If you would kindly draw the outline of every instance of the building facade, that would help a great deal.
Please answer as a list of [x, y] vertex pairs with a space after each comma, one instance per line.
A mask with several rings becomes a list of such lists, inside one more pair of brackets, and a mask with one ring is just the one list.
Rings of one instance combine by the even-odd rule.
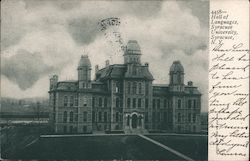
[[74, 81], [58, 81], [58, 76], [54, 75], [50, 80], [50, 88], [49, 93], [50, 105], [52, 109], [51, 124], [56, 133], [102, 133], [115, 132], [136, 133], [159, 132], [194, 133], [200, 132], [201, 127], [200, 122], [201, 100], [201, 94], [190, 80], [186, 86], [184, 83], [184, 68], [179, 61], [174, 61], [169, 71], [169, 84], [153, 84], [154, 78], [150, 72], [148, 63], [141, 64], [141, 52], [140, 47], [136, 40], [130, 40], [127, 45], [124, 51], [124, 64], [116, 64], [110, 65], [106, 60], [106, 66], [100, 70], [98, 66], [95, 66], [95, 79], [91, 81], [91, 63], [87, 55], [81, 57], [78, 67], [78, 80]]

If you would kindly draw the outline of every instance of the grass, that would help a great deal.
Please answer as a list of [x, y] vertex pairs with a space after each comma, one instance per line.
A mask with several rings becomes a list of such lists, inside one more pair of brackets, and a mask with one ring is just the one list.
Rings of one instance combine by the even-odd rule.
[[148, 137], [157, 141], [173, 149], [178, 151], [191, 158], [197, 160], [208, 160], [208, 140], [207, 136], [186, 136], [168, 135], [160, 135], [162, 136], [156, 135], [150, 135]]
[[[24, 159], [29, 160], [33, 159], [46, 160], [50, 159], [57, 160], [109, 160], [113, 159], [134, 160], [183, 160], [183, 159], [140, 137], [135, 135], [117, 135], [113, 136], [109, 135], [103, 136], [87, 136], [69, 137], [47, 138], [39, 138], [40, 133], [47, 130], [47, 128], [42, 129], [41, 127], [27, 126], [20, 126], [7, 129], [2, 129], [1, 134], [2, 147], [1, 152], [2, 158], [15, 159]], [[187, 136], [165, 135], [149, 135], [149, 137], [175, 150], [196, 160], [207, 160], [207, 136]]]
[[93, 160], [107, 160], [111, 159], [142, 160], [176, 160], [180, 160], [181, 158], [143, 139], [138, 136], [130, 136], [123, 135], [121, 136], [90, 136], [76, 137], [54, 138], [41, 138], [35, 143], [30, 146], [23, 149], [19, 151], [14, 155], [12, 159], [20, 158], [23, 159], [70, 159]]

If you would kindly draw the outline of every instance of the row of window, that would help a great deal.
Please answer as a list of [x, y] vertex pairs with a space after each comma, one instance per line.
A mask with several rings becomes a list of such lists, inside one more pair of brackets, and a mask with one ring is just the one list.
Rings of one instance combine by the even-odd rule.
[[98, 98], [92, 97], [92, 107], [97, 107], [95, 106], [104, 107], [106, 108], [108, 105], [108, 100], [105, 96], [104, 98], [100, 97]]
[[[156, 106], [158, 109], [161, 108], [161, 99], [153, 99], [153, 107], [155, 110]], [[163, 102], [163, 107], [165, 108], [170, 107], [170, 103], [172, 102], [168, 101], [166, 100], [168, 99], [164, 99]]]
[[[187, 121], [190, 123], [192, 122], [195, 123], [196, 121], [196, 114], [194, 113], [195, 114], [188, 113]], [[179, 122], [186, 122], [184, 114], [178, 113], [177, 120]]]
[[[97, 114], [94, 110], [92, 113], [92, 118], [93, 122], [103, 122], [107, 123], [108, 121], [108, 112], [105, 112], [99, 111]], [[113, 121], [118, 122], [122, 122], [122, 114], [118, 112], [116, 112], [113, 117], [114, 117], [115, 120]]]
[[[67, 111], [64, 111], [63, 116], [63, 121], [64, 123], [71, 122], [78, 122], [78, 114], [74, 114], [72, 110], [71, 112], [70, 110], [69, 115]], [[87, 122], [88, 114], [86, 111], [84, 112], [83, 113], [83, 122]]]
[[[130, 94], [143, 94], [142, 86], [142, 82], [128, 82], [127, 85], [127, 93]], [[147, 96], [149, 88], [149, 84], [147, 83], [145, 83], [145, 93]]]
[[[194, 109], [197, 108], [197, 104], [196, 100], [188, 100], [188, 107], [189, 109], [193, 107]], [[180, 98], [178, 101], [178, 108], [181, 109], [182, 107], [182, 102]]]
[[64, 96], [64, 107], [69, 107], [78, 106], [78, 97], [70, 96]]

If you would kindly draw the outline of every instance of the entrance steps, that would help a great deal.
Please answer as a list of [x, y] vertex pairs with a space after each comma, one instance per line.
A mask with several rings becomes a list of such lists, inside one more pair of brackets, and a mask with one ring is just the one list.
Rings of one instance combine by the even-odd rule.
[[126, 129], [124, 130], [125, 134], [146, 134], [149, 132], [145, 129]]

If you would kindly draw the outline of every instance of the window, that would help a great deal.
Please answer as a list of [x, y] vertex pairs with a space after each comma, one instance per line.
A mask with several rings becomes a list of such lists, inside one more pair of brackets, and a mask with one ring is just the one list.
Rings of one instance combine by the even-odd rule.
[[154, 111], [152, 114], [152, 122], [155, 122], [156, 113]]
[[131, 93], [130, 89], [131, 91], [131, 83], [129, 81], [128, 83], [127, 90], [129, 95]]
[[181, 106], [181, 100], [179, 98], [178, 103], [178, 107], [180, 110]]
[[83, 106], [85, 106], [86, 108], [87, 104], [87, 98], [85, 97], [83, 97]]
[[63, 122], [65, 122], [66, 124], [67, 120], [67, 111], [64, 111], [63, 116]]
[[139, 94], [142, 94], [142, 83], [139, 83], [139, 88], [138, 86], [139, 90], [138, 88], [139, 91]]
[[180, 121], [181, 123], [181, 115], [182, 114], [178, 113], [178, 119], [177, 117], [179, 123]]
[[128, 115], [127, 118], [127, 126], [129, 126], [130, 122], [130, 115]]
[[167, 108], [167, 101], [168, 100], [164, 99], [164, 108]]
[[70, 119], [69, 117], [70, 122], [73, 122], [73, 112], [71, 110], [70, 115]]
[[190, 109], [192, 105], [192, 101], [190, 100], [188, 100], [188, 108]]
[[73, 107], [74, 101], [74, 97], [72, 96], [70, 96], [70, 107]]
[[95, 107], [95, 97], [92, 97], [92, 107]]
[[146, 97], [145, 102], [145, 108], [148, 108], [148, 99]]
[[74, 102], [75, 106], [78, 106], [78, 97], [76, 95]]
[[[136, 66], [133, 66], [132, 69], [132, 75], [136, 75], [137, 70], [136, 72]], [[134, 58], [134, 60], [135, 60], [135, 59]]]
[[108, 121], [107, 116], [107, 112], [104, 112], [104, 122], [107, 122]]
[[131, 100], [130, 98], [127, 98], [127, 108], [130, 108]]
[[116, 101], [116, 108], [119, 108], [119, 103], [120, 105], [119, 99], [117, 96]]
[[87, 114], [86, 110], [83, 114], [83, 121], [86, 122], [87, 120]]
[[98, 121], [101, 122], [102, 122], [102, 112], [100, 112], [98, 113], [99, 117], [98, 115]]
[[196, 114], [193, 114], [193, 121], [195, 124], [196, 120]]
[[160, 112], [157, 112], [157, 121], [160, 122]]
[[107, 105], [107, 98], [105, 96], [104, 101], [104, 106], [106, 109]]
[[149, 83], [147, 81], [145, 84], [145, 94], [148, 95], [149, 93]]
[[92, 121], [95, 122], [96, 120], [96, 116], [94, 115], [96, 115], [95, 111], [92, 111]]
[[178, 81], [178, 84], [181, 84], [181, 75], [179, 73], [177, 77]]
[[164, 112], [163, 117], [164, 122], [167, 122], [167, 112]]
[[145, 115], [145, 121], [147, 124], [148, 120], [148, 112], [146, 112]]
[[132, 90], [133, 94], [136, 94], [137, 85], [136, 82], [133, 82]]
[[196, 100], [193, 100], [193, 108], [196, 108]]
[[136, 108], [136, 98], [133, 98], [133, 108]]
[[79, 115], [75, 114], [75, 122], [78, 122], [78, 116]]
[[102, 107], [102, 99], [103, 98], [99, 97], [99, 107]]
[[66, 96], [64, 96], [64, 107], [66, 107], [68, 103], [68, 97]]
[[120, 113], [116, 112], [116, 116], [114, 117], [117, 119], [115, 119], [117, 123], [119, 120], [119, 114]]
[[138, 101], [138, 108], [141, 108], [141, 98], [139, 98]]
[[157, 107], [159, 110], [160, 106], [160, 99], [158, 99], [157, 102]]
[[153, 99], [153, 109], [155, 109], [156, 105], [156, 101], [157, 100]]
[[63, 129], [64, 133], [67, 133], [67, 126], [64, 126]]
[[120, 83], [118, 82], [116, 82], [116, 89], [115, 87], [116, 93], [118, 93], [120, 92]]
[[87, 126], [83, 126], [83, 131], [84, 133], [87, 132]]
[[191, 122], [191, 114], [189, 112], [188, 117], [188, 122]]

